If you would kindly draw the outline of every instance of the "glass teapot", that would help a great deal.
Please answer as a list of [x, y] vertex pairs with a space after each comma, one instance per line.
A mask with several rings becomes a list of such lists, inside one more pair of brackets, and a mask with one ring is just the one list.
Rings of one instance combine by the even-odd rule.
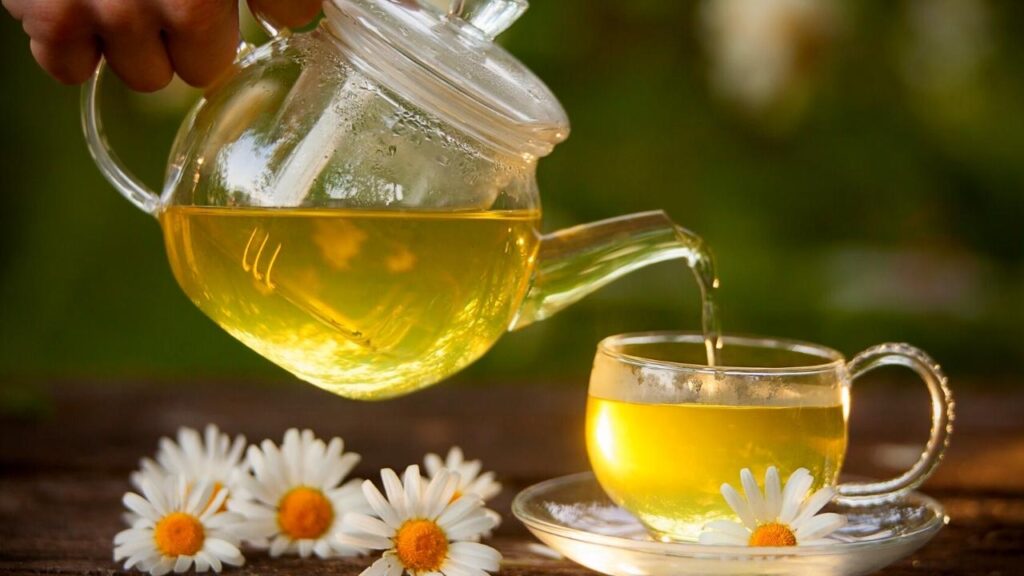
[[345, 397], [382, 400], [439, 382], [479, 358], [505, 332], [545, 318], [629, 271], [666, 259], [686, 258], [704, 289], [713, 285], [712, 266], [699, 238], [675, 225], [661, 212], [641, 213], [539, 236], [540, 203], [535, 177], [536, 162], [569, 135], [568, 119], [556, 98], [530, 70], [491, 40], [527, 9], [525, 0], [456, 0], [446, 7], [423, 0], [329, 0], [321, 24], [308, 34], [268, 29], [273, 39], [257, 49], [244, 44], [233, 67], [187, 115], [173, 144], [162, 192], [152, 192], [121, 165], [106, 141], [98, 111], [102, 64], [82, 93], [83, 126], [91, 154], [110, 183], [139, 208], [160, 219], [172, 272], [187, 295], [202, 311], [244, 344], [302, 379]]

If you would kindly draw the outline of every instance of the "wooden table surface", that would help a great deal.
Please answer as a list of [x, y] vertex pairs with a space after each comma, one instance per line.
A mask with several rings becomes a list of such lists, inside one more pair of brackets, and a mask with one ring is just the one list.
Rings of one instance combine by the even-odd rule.
[[[359, 403], [343, 400], [297, 382], [277, 386], [213, 383], [205, 385], [64, 383], [50, 387], [52, 405], [48, 413], [31, 417], [0, 416], [0, 572], [34, 574], [120, 574], [112, 558], [112, 536], [122, 528], [120, 497], [129, 488], [128, 475], [141, 457], [153, 453], [160, 435], [172, 435], [180, 425], [199, 427], [213, 421], [230, 433], [244, 433], [250, 441], [280, 437], [289, 426], [309, 427], [322, 437], [342, 435], [348, 448], [364, 455], [357, 475], [374, 478], [379, 467], [399, 468], [421, 461], [425, 452], [442, 452], [454, 443], [498, 473], [505, 490], [492, 504], [505, 518], [491, 543], [506, 555], [501, 574], [594, 574], [570, 562], [537, 555], [528, 544], [534, 540], [508, 511], [513, 494], [534, 482], [588, 468], [582, 438], [585, 387], [580, 383], [488, 387], [444, 386], [385, 403]], [[983, 394], [958, 393], [956, 431], [944, 464], [923, 490], [944, 503], [953, 521], [928, 545], [912, 557], [882, 572], [891, 575], [957, 574], [1024, 575], [1024, 393], [1003, 391]], [[847, 471], [874, 476], [891, 475], [908, 460], [927, 433], [925, 395], [907, 385], [895, 395], [878, 386], [855, 393]], [[369, 559], [272, 559], [252, 550], [243, 569], [231, 569], [228, 574], [359, 574]]]

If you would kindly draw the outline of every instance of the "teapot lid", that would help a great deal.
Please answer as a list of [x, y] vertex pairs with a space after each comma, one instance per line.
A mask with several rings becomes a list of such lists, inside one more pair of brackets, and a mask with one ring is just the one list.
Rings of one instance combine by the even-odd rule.
[[[349, 48], [355, 64], [379, 81], [416, 105], [435, 113], [469, 134], [503, 150], [527, 158], [544, 156], [568, 136], [569, 124], [565, 111], [547, 86], [520, 61], [492, 41], [528, 8], [527, 0], [330, 0], [324, 3], [325, 25], [341, 44]], [[435, 4], [449, 4], [445, 10]]]

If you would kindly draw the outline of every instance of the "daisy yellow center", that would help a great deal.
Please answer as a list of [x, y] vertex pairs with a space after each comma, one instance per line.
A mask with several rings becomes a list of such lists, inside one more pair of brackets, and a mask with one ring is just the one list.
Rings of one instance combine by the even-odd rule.
[[277, 520], [282, 532], [293, 539], [316, 539], [324, 535], [333, 523], [334, 517], [334, 510], [331, 503], [320, 490], [307, 487], [298, 487], [287, 492], [279, 502]]
[[163, 517], [156, 525], [154, 529], [154, 538], [157, 548], [162, 555], [170, 557], [194, 555], [201, 550], [205, 539], [205, 532], [203, 526], [195, 516], [180, 512], [176, 512]]
[[795, 546], [797, 543], [796, 537], [792, 530], [784, 524], [776, 522], [773, 522], [760, 525], [754, 530], [749, 539], [748, 545], [754, 547], [774, 547]]
[[448, 551], [448, 539], [443, 530], [433, 521], [422, 519], [415, 519], [404, 522], [396, 533], [394, 539], [397, 554], [402, 564], [410, 571], [422, 571], [435, 572], [439, 570], [445, 559]]

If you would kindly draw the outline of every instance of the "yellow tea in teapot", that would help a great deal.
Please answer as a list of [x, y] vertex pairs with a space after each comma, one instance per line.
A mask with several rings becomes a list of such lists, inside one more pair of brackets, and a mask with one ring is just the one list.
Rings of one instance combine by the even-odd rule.
[[674, 539], [695, 539], [705, 523], [718, 519], [734, 519], [734, 515], [719, 491], [723, 482], [738, 486], [740, 470], [749, 467], [757, 478], [762, 478], [769, 465], [777, 466], [784, 481], [796, 468], [806, 467], [814, 477], [817, 488], [836, 481], [846, 448], [846, 428], [842, 405], [824, 406], [728, 406], [704, 404], [649, 404], [610, 400], [589, 396], [586, 423], [587, 450], [594, 472], [602, 487], [620, 505], [637, 515], [647, 526]]
[[309, 382], [350, 397], [371, 399], [391, 397], [442, 379], [478, 358], [508, 327], [527, 288], [538, 243], [538, 211], [425, 213], [419, 212], [317, 209], [169, 207], [160, 216], [171, 266], [181, 287], [194, 303], [232, 335], [262, 355]]

